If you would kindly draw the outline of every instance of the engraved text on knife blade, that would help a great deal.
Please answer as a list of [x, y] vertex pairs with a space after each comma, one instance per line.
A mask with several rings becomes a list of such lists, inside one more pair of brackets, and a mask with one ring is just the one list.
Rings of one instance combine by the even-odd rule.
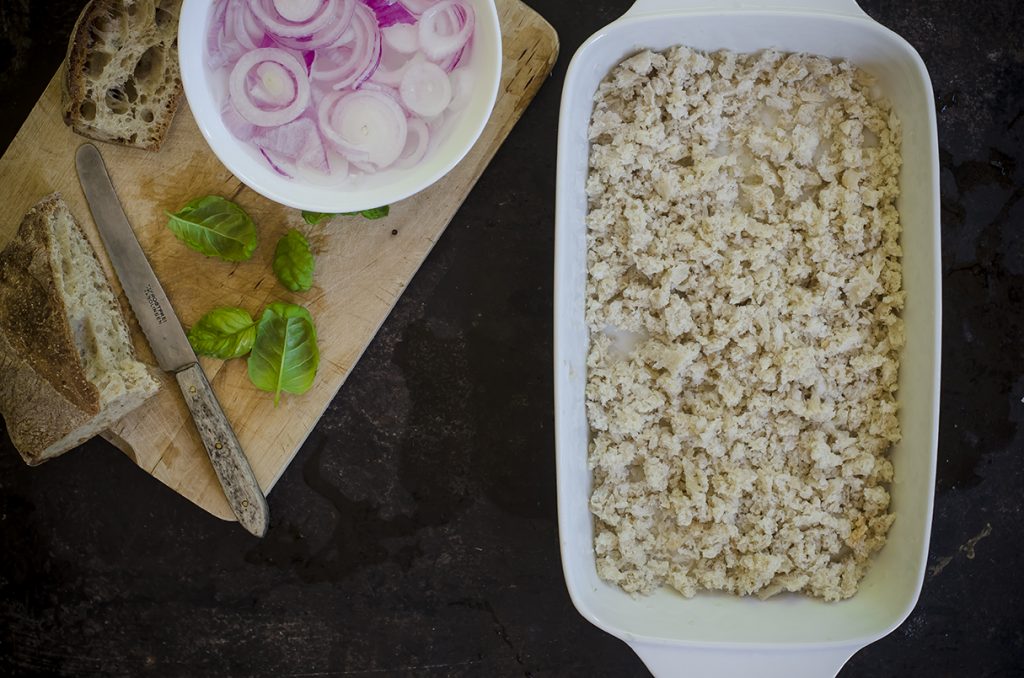
[[153, 314], [159, 325], [167, 323], [167, 317], [157, 296], [153, 289], [152, 285], [147, 285], [145, 288], [144, 293]]

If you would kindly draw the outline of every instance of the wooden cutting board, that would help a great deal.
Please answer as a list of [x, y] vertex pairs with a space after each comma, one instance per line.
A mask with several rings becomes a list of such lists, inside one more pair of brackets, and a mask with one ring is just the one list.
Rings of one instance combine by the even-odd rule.
[[[205, 369], [265, 491], [272, 488], [327, 407], [411, 279], [495, 153], [551, 71], [558, 52], [558, 35], [544, 19], [518, 0], [497, 0], [504, 43], [502, 80], [492, 118], [472, 151], [445, 179], [419, 195], [394, 205], [388, 219], [339, 218], [315, 228], [305, 225], [297, 211], [272, 203], [250, 190], [221, 165], [203, 139], [183, 99], [162, 150], [157, 154], [99, 143], [124, 209], [183, 324], [187, 327], [216, 305], [241, 306], [256, 315], [269, 303], [280, 299], [307, 306], [317, 323], [322, 362], [314, 387], [302, 396], [284, 395], [275, 409], [272, 396], [254, 388], [248, 379], [244, 359], [226, 362], [203, 359]], [[0, 190], [4, 208], [0, 217], [0, 249], [12, 238], [25, 211], [46, 194], [59, 190], [86, 231], [119, 292], [73, 168], [75, 150], [84, 141], [61, 123], [59, 71], [0, 160]], [[172, 376], [164, 375], [162, 391], [104, 435], [146, 471], [217, 517], [234, 520]], [[252, 260], [237, 265], [206, 258], [180, 244], [166, 228], [165, 210], [175, 211], [193, 197], [215, 193], [239, 202], [259, 227], [261, 243]], [[290, 227], [300, 228], [310, 239], [318, 256], [314, 289], [304, 294], [291, 294], [276, 281], [270, 269], [275, 241]], [[122, 306], [131, 323], [140, 359], [156, 364], [122, 294]]]

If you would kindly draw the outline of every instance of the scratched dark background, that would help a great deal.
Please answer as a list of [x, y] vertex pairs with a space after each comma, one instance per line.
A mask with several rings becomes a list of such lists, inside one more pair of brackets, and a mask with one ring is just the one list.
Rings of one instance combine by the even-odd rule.
[[[24, 467], [0, 429], [0, 675], [266, 676], [644, 676], [647, 670], [624, 644], [592, 627], [574, 611], [563, 586], [556, 529], [551, 374], [554, 146], [561, 83], [568, 61], [582, 40], [626, 10], [630, 0], [532, 0], [561, 36], [562, 52], [554, 71], [269, 499], [273, 524], [262, 542], [209, 516], [135, 468], [128, 459], [100, 440], [35, 470]], [[1024, 14], [1016, 0], [863, 0], [867, 12], [908, 39], [921, 52], [934, 80], [941, 146], [944, 301], [942, 406], [937, 495], [929, 573], [917, 608], [902, 628], [858, 653], [840, 673], [845, 678], [969, 676], [973, 678], [1024, 676], [1024, 520], [1024, 403]], [[0, 0], [0, 147], [6, 147], [61, 60], [81, 0]]]

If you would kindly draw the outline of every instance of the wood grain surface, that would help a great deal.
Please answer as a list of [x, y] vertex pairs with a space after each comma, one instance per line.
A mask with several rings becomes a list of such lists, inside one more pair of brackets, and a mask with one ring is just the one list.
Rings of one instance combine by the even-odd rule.
[[[241, 306], [256, 315], [270, 302], [281, 300], [306, 305], [317, 322], [322, 364], [314, 387], [303, 396], [285, 396], [275, 409], [272, 396], [257, 390], [248, 379], [244, 360], [201, 362], [265, 492], [272, 488], [340, 387], [438, 238], [553, 67], [558, 51], [558, 36], [549, 24], [519, 0], [497, 0], [503, 38], [503, 73], [497, 101], [489, 124], [468, 156], [442, 181], [420, 194], [393, 206], [388, 219], [339, 218], [316, 228], [303, 224], [299, 212], [273, 203], [251, 191], [222, 166], [204, 142], [184, 100], [159, 154], [98, 143], [124, 208], [181, 321], [187, 327], [216, 305]], [[131, 325], [140, 359], [156, 364], [106, 259], [74, 170], [74, 151], [84, 141], [61, 123], [59, 71], [0, 160], [0, 185], [5, 206], [0, 219], [0, 249], [13, 237], [23, 213], [44, 195], [59, 190], [86, 231], [117, 290]], [[165, 375], [160, 393], [104, 435], [144, 470], [217, 517], [234, 520], [173, 376]], [[166, 228], [166, 210], [175, 210], [194, 197], [211, 193], [228, 197], [243, 206], [257, 223], [262, 243], [250, 262], [232, 264], [206, 258], [180, 244]], [[309, 237], [318, 259], [314, 289], [302, 294], [291, 294], [276, 281], [270, 269], [274, 243], [290, 227], [300, 228]]]

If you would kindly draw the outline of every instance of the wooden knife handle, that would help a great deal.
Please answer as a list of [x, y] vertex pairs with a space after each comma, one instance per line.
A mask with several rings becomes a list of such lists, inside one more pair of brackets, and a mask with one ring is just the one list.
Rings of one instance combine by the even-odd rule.
[[176, 378], [217, 476], [223, 488], [229, 504], [242, 526], [256, 536], [261, 537], [265, 534], [269, 520], [269, 512], [265, 497], [232, 428], [225, 415], [200, 365], [196, 363], [175, 373]]

